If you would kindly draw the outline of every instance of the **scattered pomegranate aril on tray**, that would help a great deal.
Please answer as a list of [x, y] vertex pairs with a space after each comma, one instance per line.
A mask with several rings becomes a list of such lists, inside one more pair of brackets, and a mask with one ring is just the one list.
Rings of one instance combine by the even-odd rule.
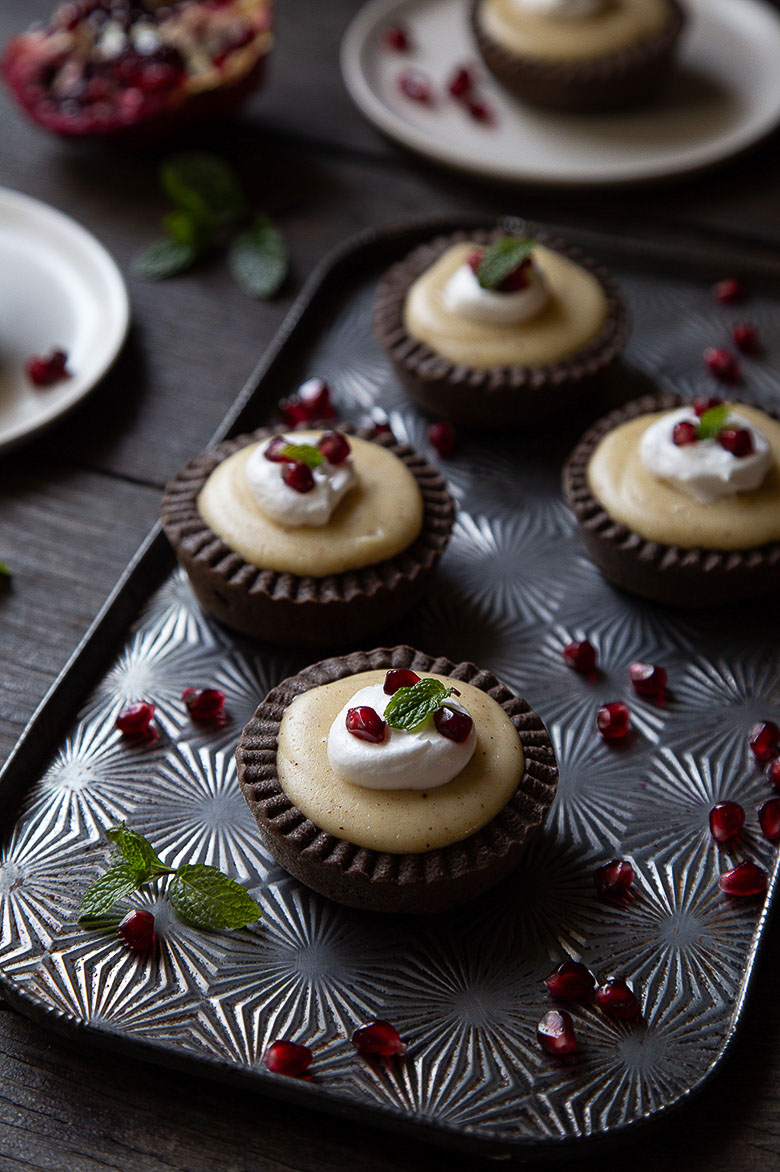
[[397, 1030], [389, 1021], [378, 1019], [356, 1028], [351, 1037], [352, 1042], [360, 1054], [377, 1055], [388, 1058], [398, 1055], [403, 1057], [407, 1052], [407, 1046], [402, 1040]]
[[727, 894], [740, 897], [749, 897], [761, 894], [766, 891], [768, 881], [766, 872], [759, 866], [751, 861], [743, 861], [732, 869], [722, 874], [719, 879], [719, 886], [722, 891]]
[[346, 716], [346, 728], [356, 738], [372, 743], [382, 743], [386, 737], [386, 726], [385, 722], [374, 709], [369, 706], [363, 705], [348, 710]]
[[450, 95], [455, 98], [460, 100], [466, 95], [471, 93], [475, 86], [475, 79], [471, 70], [466, 66], [458, 66], [447, 84], [447, 89]]
[[755, 723], [749, 732], [748, 739], [749, 746], [756, 760], [762, 763], [770, 761], [780, 753], [780, 729], [776, 723], [771, 721]]
[[419, 682], [420, 678], [417, 673], [410, 669], [399, 668], [387, 670], [383, 687], [384, 693], [391, 696], [395, 694], [401, 687], [412, 687]]
[[742, 281], [734, 277], [726, 278], [716, 283], [713, 289], [713, 294], [718, 301], [722, 304], [729, 305], [743, 300], [745, 295], [745, 288]]
[[732, 339], [736, 347], [745, 355], [754, 355], [760, 351], [760, 338], [757, 328], [753, 325], [749, 323], [736, 323], [732, 329]]
[[83, 0], [59, 5], [47, 22], [35, 25], [9, 42], [1, 65], [4, 78], [15, 97], [31, 118], [49, 130], [68, 137], [103, 137], [142, 142], [160, 139], [181, 128], [229, 113], [260, 84], [272, 42], [272, 5], [270, 0], [169, 0], [165, 5], [149, 0], [118, 3], [114, 0]]
[[406, 27], [401, 24], [387, 27], [383, 34], [383, 42], [385, 47], [395, 52], [404, 53], [410, 51], [412, 47], [412, 39]]
[[604, 739], [609, 740], [620, 740], [628, 736], [631, 729], [630, 720], [630, 712], [627, 706], [623, 702], [617, 701], [602, 705], [598, 708], [596, 717], [598, 729]]
[[780, 756], [771, 762], [767, 770], [767, 776], [772, 785], [776, 788], [780, 790]]
[[182, 699], [192, 719], [196, 721], [214, 721], [224, 717], [225, 694], [220, 690], [212, 688], [199, 689], [188, 687], [182, 694]]
[[668, 674], [665, 668], [659, 666], [638, 661], [631, 664], [629, 668], [629, 679], [635, 691], [641, 696], [656, 698], [663, 696], [666, 691], [668, 680]]
[[614, 859], [597, 869], [593, 874], [593, 879], [597, 894], [601, 899], [612, 900], [619, 900], [624, 897], [633, 898], [633, 894], [630, 890], [635, 878], [633, 867], [626, 859]]
[[297, 1077], [306, 1072], [312, 1063], [313, 1057], [311, 1050], [306, 1046], [286, 1040], [276, 1040], [267, 1047], [263, 1055], [263, 1063], [269, 1071], [291, 1077]]
[[588, 675], [594, 673], [597, 662], [597, 652], [594, 646], [587, 640], [570, 642], [562, 649], [562, 657], [567, 666], [581, 674]]
[[54, 349], [45, 357], [32, 357], [25, 363], [25, 371], [30, 381], [37, 387], [48, 387], [59, 381], [70, 377], [66, 367], [68, 356], [66, 352], [60, 349]]
[[724, 382], [731, 383], [737, 382], [740, 377], [740, 367], [736, 358], [726, 347], [710, 347], [704, 351], [704, 362], [708, 369], [715, 377]]
[[609, 979], [597, 989], [595, 994], [596, 1002], [601, 1009], [611, 1017], [622, 1020], [636, 1021], [641, 1018], [642, 1014], [641, 1006], [636, 996], [624, 979], [615, 977]]
[[769, 841], [776, 842], [780, 839], [780, 797], [772, 797], [763, 803], [758, 812], [759, 821], [762, 832]]
[[433, 719], [435, 727], [440, 734], [456, 743], [464, 743], [469, 737], [473, 727], [472, 716], [444, 706], [435, 713]]
[[485, 124], [491, 124], [494, 120], [494, 112], [492, 108], [488, 103], [481, 99], [468, 96], [464, 99], [463, 103], [470, 117], [475, 121]]
[[399, 74], [396, 82], [399, 92], [411, 100], [424, 105], [432, 105], [433, 97], [433, 89], [432, 84], [428, 76], [420, 70], [410, 69]]
[[571, 1016], [565, 1010], [550, 1010], [540, 1020], [537, 1027], [537, 1038], [542, 1047], [552, 1055], [564, 1056], [575, 1052], [577, 1048], [577, 1041]]
[[120, 712], [115, 721], [115, 727], [125, 735], [141, 735], [152, 736], [151, 723], [154, 716], [155, 706], [149, 702], [141, 701], [129, 705]]
[[596, 983], [594, 977], [584, 964], [569, 959], [562, 962], [544, 981], [550, 996], [558, 1000], [567, 1001], [579, 1000], [592, 994]]
[[156, 942], [156, 937], [154, 931], [154, 916], [151, 912], [141, 909], [134, 909], [125, 916], [117, 927], [117, 934], [128, 949], [138, 952], [148, 952], [153, 948]]
[[446, 421], [440, 421], [430, 425], [427, 432], [428, 441], [442, 457], [446, 457], [454, 451], [457, 441], [457, 434], [452, 424]]
[[745, 813], [743, 807], [734, 801], [725, 801], [716, 804], [709, 812], [709, 824], [712, 837], [719, 843], [724, 843], [738, 835], [745, 823]]

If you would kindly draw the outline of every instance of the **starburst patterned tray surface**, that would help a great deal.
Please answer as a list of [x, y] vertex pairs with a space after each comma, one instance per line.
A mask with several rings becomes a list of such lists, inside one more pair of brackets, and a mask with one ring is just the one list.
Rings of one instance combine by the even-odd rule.
[[[248, 1081], [262, 1091], [494, 1154], [551, 1153], [587, 1137], [616, 1136], [678, 1104], [715, 1069], [736, 1027], [765, 918], [761, 903], [732, 901], [718, 891], [718, 873], [745, 856], [758, 860], [777, 878], [772, 849], [758, 831], [755, 810], [769, 795], [767, 781], [746, 755], [746, 732], [755, 719], [780, 719], [779, 623], [771, 605], [700, 618], [650, 605], [610, 589], [584, 555], [558, 491], [560, 464], [581, 429], [605, 407], [594, 403], [570, 426], [530, 435], [467, 437], [443, 468], [459, 505], [458, 521], [435, 588], [415, 616], [389, 638], [490, 668], [533, 704], [550, 729], [560, 764], [560, 790], [548, 821], [513, 877], [469, 909], [431, 920], [378, 917], [338, 907], [291, 879], [265, 855], [237, 785], [233, 749], [240, 729], [269, 689], [309, 659], [238, 639], [203, 616], [158, 533], [123, 581], [6, 768], [0, 793], [10, 802], [0, 869], [2, 987], [27, 1014], [162, 1062]], [[368, 235], [346, 246], [316, 277], [221, 433], [245, 429], [270, 417], [273, 403], [309, 373], [325, 376], [345, 417], [388, 419], [397, 436], [425, 448], [425, 421], [403, 396], [370, 333], [371, 297], [380, 271], [425, 236], [418, 228]], [[161, 943], [152, 960], [128, 953], [112, 932], [86, 931], [75, 922], [80, 897], [106, 861], [104, 829], [123, 819], [150, 839], [165, 862], [207, 861], [242, 881], [263, 907], [259, 923], [235, 934], [194, 931], [173, 916], [160, 889], [133, 901], [154, 909]], [[668, 276], [641, 275], [612, 255], [636, 322], [620, 384], [625, 398], [655, 383], [684, 392], [698, 389], [701, 350], [723, 334], [725, 317], [703, 280], [682, 280], [670, 254]], [[555, 1060], [538, 1048], [534, 1028], [550, 1005], [542, 980], [567, 955], [582, 960], [602, 979], [613, 973], [629, 979], [644, 1005], [641, 1026], [611, 1021], [589, 1005], [572, 1008], [582, 1049], [568, 1060]], [[348, 1040], [356, 1025], [374, 1016], [392, 1020], [410, 1046], [407, 1058], [373, 1063], [359, 1057]], [[314, 1050], [314, 1079], [306, 1084], [268, 1074], [260, 1062], [265, 1046], [279, 1036], [304, 1042]], [[614, 908], [596, 900], [593, 868], [617, 855], [633, 861], [636, 899]], [[218, 731], [190, 724], [179, 698], [188, 685], [222, 688], [231, 720]], [[138, 697], [155, 701], [161, 738], [153, 745], [129, 744], [113, 727], [119, 709]], [[626, 749], [607, 745], [594, 732], [596, 704], [622, 697], [631, 707], [637, 737]], [[728, 797], [748, 810], [747, 829], [736, 849], [716, 848], [706, 828], [710, 806]], [[662, 706], [640, 699], [629, 688], [626, 666], [636, 658], [664, 664], [671, 692]], [[565, 642], [586, 636], [597, 646], [601, 670], [593, 681], [570, 672], [560, 657]], [[769, 404], [779, 385], [765, 360], [750, 363], [750, 395]], [[750, 310], [771, 347], [780, 316], [770, 300], [757, 298]], [[122, 646], [107, 668], [103, 656], [114, 640]]]

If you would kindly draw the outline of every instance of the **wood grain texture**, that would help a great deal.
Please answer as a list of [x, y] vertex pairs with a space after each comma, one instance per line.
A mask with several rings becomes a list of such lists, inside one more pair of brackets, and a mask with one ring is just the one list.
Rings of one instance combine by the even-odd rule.
[[[714, 275], [743, 269], [776, 281], [780, 235], [780, 158], [776, 137], [746, 159], [708, 175], [664, 187], [584, 194], [492, 186], [432, 167], [383, 139], [353, 109], [338, 75], [339, 37], [362, 0], [279, 0], [280, 41], [267, 86], [231, 126], [196, 141], [198, 146], [218, 148], [239, 167], [253, 202], [277, 216], [290, 239], [294, 273], [278, 302], [252, 303], [230, 283], [219, 260], [168, 284], [148, 285], [128, 275], [131, 257], [156, 231], [165, 206], [155, 178], [159, 155], [123, 155], [59, 142], [30, 126], [5, 96], [0, 96], [0, 183], [48, 201], [79, 219], [105, 243], [129, 278], [135, 319], [130, 341], [115, 370], [89, 402], [59, 427], [0, 464], [0, 557], [14, 569], [13, 591], [0, 597], [0, 654], [4, 668], [0, 703], [0, 754], [4, 757], [157, 514], [160, 486], [183, 460], [204, 445], [243, 384], [313, 265], [341, 238], [370, 224], [387, 224], [428, 212], [514, 212], [582, 230], [591, 250], [664, 267], [675, 253], [681, 268], [696, 262]], [[276, 1104], [255, 1095], [133, 1062], [122, 1063], [83, 1044], [62, 1040], [4, 1007], [0, 1014], [0, 1169], [103, 1170], [202, 1172], [364, 1172], [424, 1172], [440, 1157], [425, 1145]], [[769, 935], [740, 1038], [728, 1066], [697, 1101], [617, 1154], [577, 1160], [579, 1172], [662, 1172], [679, 1167], [695, 1172], [759, 1172], [780, 1165], [780, 1009], [775, 993], [780, 941]], [[6, 0], [0, 7], [0, 42], [49, 10], [49, 0]], [[457, 1154], [446, 1158], [454, 1172], [476, 1172], [496, 1164]]]

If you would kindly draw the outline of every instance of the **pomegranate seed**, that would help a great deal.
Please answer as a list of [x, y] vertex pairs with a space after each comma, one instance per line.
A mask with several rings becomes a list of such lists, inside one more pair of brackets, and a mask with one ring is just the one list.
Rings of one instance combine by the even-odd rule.
[[631, 664], [629, 668], [629, 679], [636, 692], [640, 695], [648, 697], [660, 697], [665, 693], [668, 680], [668, 674], [665, 668], [659, 666], [637, 661]]
[[780, 840], [780, 797], [772, 797], [762, 804], [758, 812], [759, 821], [763, 834], [769, 841], [774, 842]]
[[758, 330], [754, 325], [747, 323], [736, 323], [732, 329], [732, 339], [735, 345], [743, 354], [750, 355], [756, 354], [760, 349], [760, 342]]
[[607, 740], [614, 740], [621, 739], [627, 736], [630, 730], [630, 711], [624, 703], [618, 701], [605, 704], [599, 707], [597, 711], [597, 726], [603, 738]]
[[682, 421], [675, 424], [672, 434], [673, 443], [677, 446], [686, 446], [698, 442], [698, 431], [696, 426], [690, 421]]
[[430, 424], [427, 433], [427, 438], [430, 443], [441, 456], [445, 457], [451, 454], [456, 446], [456, 433], [452, 424], [445, 421]]
[[367, 1023], [355, 1029], [350, 1040], [361, 1054], [374, 1054], [388, 1058], [398, 1055], [405, 1055], [407, 1051], [407, 1045], [402, 1041], [398, 1032], [392, 1024], [384, 1020], [379, 1019]]
[[275, 436], [270, 442], [264, 453], [264, 458], [272, 462], [284, 463], [288, 462], [286, 457], [281, 454], [282, 449], [288, 446], [288, 440], [283, 436]]
[[392, 430], [390, 424], [387, 422], [378, 422], [374, 424], [374, 436], [384, 435], [388, 435], [392, 437]]
[[767, 888], [767, 876], [763, 868], [750, 861], [743, 861], [732, 869], [722, 874], [719, 879], [719, 887], [724, 893], [735, 896], [746, 897], [762, 894]]
[[466, 262], [475, 274], [477, 273], [481, 264], [485, 254], [483, 249], [474, 249], [469, 255]]
[[386, 737], [386, 723], [371, 706], [359, 706], [349, 709], [346, 715], [346, 729], [357, 738], [372, 743], [382, 743]]
[[554, 998], [565, 1001], [576, 1000], [589, 996], [595, 987], [595, 980], [593, 976], [584, 964], [569, 959], [561, 963], [545, 980], [545, 984], [550, 995]]
[[[473, 120], [485, 124], [493, 123], [494, 117], [492, 108], [483, 100], [466, 96], [464, 99], [464, 104], [469, 115]], [[498, 287], [503, 290], [505, 281]]]
[[475, 85], [475, 79], [470, 69], [465, 66], [458, 67], [448, 83], [447, 88], [450, 95], [457, 99], [461, 99], [472, 91]]
[[129, 912], [118, 925], [117, 934], [129, 950], [140, 952], [146, 952], [152, 949], [156, 942], [154, 930], [154, 917], [152, 913], [141, 909], [136, 909]]
[[294, 397], [290, 399], [281, 400], [279, 404], [279, 408], [285, 423], [290, 427], [294, 427], [302, 423], [309, 421], [309, 416], [307, 408], [301, 401]]
[[756, 760], [760, 762], [767, 762], [778, 755], [780, 748], [780, 729], [777, 724], [771, 721], [757, 723], [751, 728], [748, 738], [749, 746]]
[[737, 382], [740, 377], [740, 368], [735, 356], [727, 349], [722, 347], [718, 348], [711, 347], [704, 351], [704, 361], [711, 373], [720, 380], [729, 383]]
[[608, 1015], [621, 1020], [638, 1020], [641, 1016], [641, 1007], [637, 998], [623, 978], [610, 978], [595, 991], [596, 1002]]
[[710, 810], [709, 821], [711, 836], [720, 844], [728, 841], [740, 833], [745, 821], [745, 813], [743, 807], [734, 801], [725, 801], [717, 804]]
[[564, 662], [571, 668], [581, 674], [591, 674], [595, 669], [597, 661], [597, 653], [595, 648], [588, 640], [571, 642], [563, 648], [562, 655]]
[[629, 890], [634, 881], [634, 871], [632, 866], [627, 860], [619, 859], [613, 859], [608, 863], [596, 869], [593, 875], [593, 879], [597, 894], [602, 899], [617, 899], [627, 896], [633, 897]]
[[780, 789], [780, 756], [770, 763], [767, 773], [768, 779], [775, 788]]
[[148, 702], [142, 701], [131, 704], [120, 712], [115, 721], [115, 727], [124, 734], [129, 735], [142, 734], [151, 735], [150, 724], [154, 716], [155, 709], [154, 705]]
[[317, 445], [330, 464], [337, 465], [341, 464], [348, 458], [351, 448], [346, 438], [342, 433], [335, 431], [327, 431], [322, 435]]
[[420, 70], [406, 70], [397, 77], [397, 87], [404, 96], [416, 102], [423, 104], [431, 104], [433, 93], [430, 78]]
[[526, 258], [499, 284], [498, 289], [501, 292], [507, 292], [520, 291], [528, 286], [530, 281], [532, 266], [532, 262], [530, 258]]
[[745, 289], [743, 284], [739, 279], [733, 278], [727, 278], [718, 282], [713, 288], [713, 293], [716, 299], [722, 304], [729, 305], [742, 300], [745, 294]]
[[42, 387], [49, 386], [69, 376], [66, 370], [67, 356], [66, 352], [60, 349], [54, 349], [47, 357], [34, 357], [28, 360], [25, 367], [29, 379], [35, 386]]
[[469, 737], [473, 727], [473, 722], [470, 715], [445, 707], [439, 709], [434, 715], [434, 725], [440, 734], [456, 743], [464, 743]]
[[315, 486], [314, 476], [311, 467], [300, 461], [284, 464], [282, 471], [282, 478], [285, 484], [296, 492], [304, 494], [313, 490]]
[[224, 708], [225, 696], [223, 692], [215, 688], [197, 689], [191, 687], [184, 690], [182, 698], [192, 719], [196, 721], [206, 721], [218, 719], [224, 715]]
[[754, 445], [751, 433], [746, 429], [724, 428], [717, 434], [717, 439], [721, 446], [737, 458], [746, 457], [754, 452]]
[[411, 46], [411, 39], [407, 30], [403, 25], [389, 26], [384, 33], [383, 39], [386, 47], [396, 52], [406, 52], [410, 50]]
[[294, 1042], [283, 1040], [276, 1040], [269, 1045], [263, 1055], [263, 1062], [269, 1071], [291, 1077], [297, 1077], [304, 1073], [312, 1063], [313, 1056], [311, 1051], [308, 1047]]
[[329, 386], [324, 380], [314, 377], [305, 381], [298, 389], [298, 394], [280, 402], [279, 407], [285, 422], [292, 427], [300, 423], [334, 418], [336, 413], [331, 402]]
[[392, 669], [387, 672], [384, 683], [383, 689], [386, 695], [392, 695], [402, 687], [412, 687], [419, 682], [420, 678], [415, 672], [410, 669]]
[[708, 397], [698, 397], [693, 400], [692, 406], [694, 411], [698, 417], [703, 416], [707, 411], [719, 406], [723, 406], [723, 400], [717, 397], [712, 396]]
[[578, 1048], [572, 1018], [565, 1010], [549, 1010], [539, 1022], [537, 1028], [537, 1037], [542, 1047], [549, 1053], [560, 1056], [571, 1054]]

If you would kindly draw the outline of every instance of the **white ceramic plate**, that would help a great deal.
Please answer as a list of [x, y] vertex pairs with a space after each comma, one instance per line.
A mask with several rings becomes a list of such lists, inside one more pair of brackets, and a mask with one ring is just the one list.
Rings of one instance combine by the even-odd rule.
[[[95, 238], [73, 220], [45, 204], [15, 192], [0, 188], [0, 452], [32, 436], [73, 408], [95, 387], [116, 358], [126, 337], [130, 314], [126, 286], [113, 260]], [[25, 362], [32, 356], [47, 355], [54, 347], [67, 351], [70, 377], [43, 389], [32, 386], [24, 371]]]
[[[721, 162], [757, 142], [780, 123], [780, 16], [763, 0], [684, 0], [690, 16], [674, 81], [661, 99], [647, 109], [632, 113], [589, 116], [539, 112], [508, 97], [481, 66], [482, 91], [498, 115], [492, 129], [475, 122], [446, 93], [444, 84], [456, 65], [480, 60], [468, 24], [468, 0], [371, 0], [356, 16], [343, 39], [341, 59], [342, 72], [351, 97], [370, 121], [400, 142], [433, 159], [475, 173], [504, 180], [562, 185], [599, 185], [657, 179], [687, 173]], [[407, 66], [417, 66], [431, 76], [439, 99], [431, 109], [399, 94], [396, 78]], [[404, 54], [388, 51], [382, 43], [385, 28], [401, 22], [414, 34], [415, 51]]]

